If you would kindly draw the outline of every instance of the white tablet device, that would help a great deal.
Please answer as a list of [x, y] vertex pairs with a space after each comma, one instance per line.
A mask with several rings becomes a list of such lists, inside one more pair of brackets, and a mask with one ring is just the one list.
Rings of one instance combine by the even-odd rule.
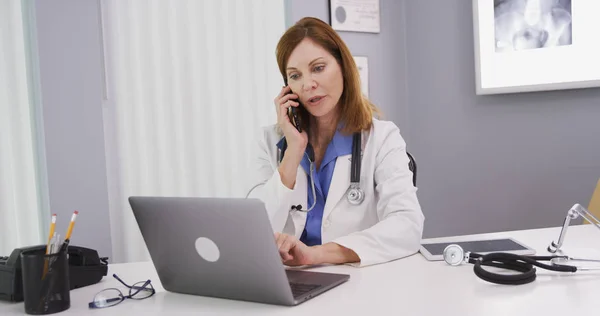
[[430, 241], [424, 240], [421, 245], [420, 251], [425, 258], [430, 261], [439, 261], [443, 260], [443, 250], [449, 245], [456, 244], [462, 247], [465, 252], [473, 252], [481, 254], [485, 254], [493, 252], [504, 252], [522, 255], [532, 255], [536, 253], [536, 251], [528, 246], [511, 238], [501, 238], [499, 239], [464, 240], [448, 241]]

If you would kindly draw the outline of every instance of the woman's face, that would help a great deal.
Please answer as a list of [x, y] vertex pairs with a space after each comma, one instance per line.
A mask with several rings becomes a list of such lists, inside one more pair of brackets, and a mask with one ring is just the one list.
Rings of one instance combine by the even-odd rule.
[[299, 96], [300, 103], [307, 109], [309, 113], [318, 118], [333, 117], [337, 114], [335, 110], [343, 91], [343, 78], [341, 69], [335, 58], [323, 48], [310, 39], [306, 38], [294, 49], [289, 58], [286, 69], [288, 84], [293, 92]]

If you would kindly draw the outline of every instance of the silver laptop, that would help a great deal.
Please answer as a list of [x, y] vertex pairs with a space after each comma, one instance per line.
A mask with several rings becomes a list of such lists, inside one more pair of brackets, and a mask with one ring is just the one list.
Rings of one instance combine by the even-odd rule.
[[297, 305], [345, 282], [349, 279], [349, 275], [287, 269], [282, 263], [267, 213], [263, 203], [256, 199], [159, 197], [130, 197], [129, 201], [154, 265], [164, 289], [171, 292], [289, 306]]

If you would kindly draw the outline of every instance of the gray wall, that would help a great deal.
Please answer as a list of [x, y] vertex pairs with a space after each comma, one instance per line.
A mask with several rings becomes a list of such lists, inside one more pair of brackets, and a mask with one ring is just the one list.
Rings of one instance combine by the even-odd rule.
[[102, 78], [99, 12], [96, 0], [56, 0], [52, 1], [38, 0], [35, 2], [44, 128], [50, 204], [51, 213], [58, 213], [57, 232], [64, 236], [73, 211], [77, 209], [80, 213], [72, 235], [72, 244], [98, 249], [100, 256], [112, 256], [108, 210], [108, 200], [102, 114]]
[[587, 206], [600, 173], [600, 89], [569, 90], [489, 96], [476, 96], [471, 1], [421, 1], [406, 1], [408, 64], [409, 117], [411, 122], [411, 147], [419, 162], [419, 196], [427, 217], [425, 235], [437, 236], [533, 228], [561, 225], [568, 209], [576, 202]]
[[[598, 144], [600, 108], [600, 89], [593, 89], [486, 96], [475, 96], [472, 16], [471, 1], [421, 0], [417, 1], [381, 0], [381, 34], [339, 32], [354, 54], [365, 54], [369, 57], [371, 97], [401, 129], [409, 150], [417, 159], [419, 196], [426, 218], [425, 237], [535, 228], [560, 225], [568, 209], [577, 202], [587, 206], [595, 184], [600, 176], [600, 148]], [[328, 0], [287, 0], [289, 25], [304, 16], [314, 16], [329, 22]]]

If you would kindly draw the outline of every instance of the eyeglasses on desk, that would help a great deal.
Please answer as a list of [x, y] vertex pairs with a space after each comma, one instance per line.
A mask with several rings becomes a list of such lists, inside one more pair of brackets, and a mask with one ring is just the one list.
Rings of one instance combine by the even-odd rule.
[[151, 280], [137, 282], [132, 286], [128, 285], [115, 274], [112, 276], [129, 289], [129, 295], [124, 295], [122, 291], [116, 288], [107, 288], [97, 293], [94, 297], [93, 301], [89, 303], [89, 308], [93, 309], [111, 307], [120, 303], [127, 299], [141, 300], [150, 297], [156, 293], [151, 283]]

